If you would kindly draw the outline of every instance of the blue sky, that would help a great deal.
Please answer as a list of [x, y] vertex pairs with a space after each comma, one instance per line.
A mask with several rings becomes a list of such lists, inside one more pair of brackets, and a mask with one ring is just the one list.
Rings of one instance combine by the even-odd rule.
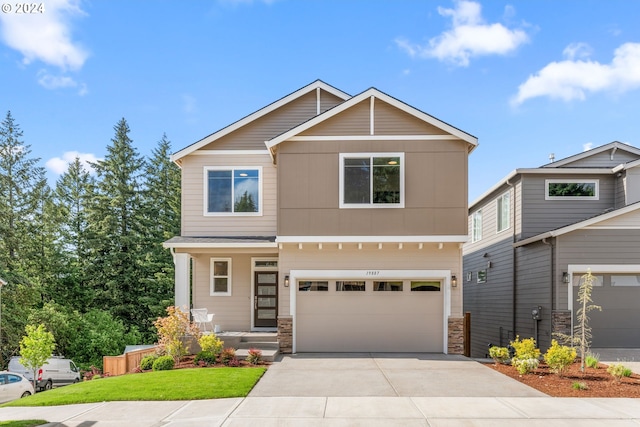
[[32, 156], [41, 158], [52, 182], [76, 155], [89, 159], [102, 158], [114, 134], [113, 126], [124, 116], [132, 129], [130, 135], [141, 154], [148, 155], [165, 132], [176, 151], [318, 78], [354, 96], [372, 86], [479, 138], [479, 145], [469, 158], [469, 200], [473, 200], [515, 168], [539, 166], [548, 162], [550, 152], [558, 159], [616, 140], [640, 147], [640, 2], [625, 0], [450, 1], [380, 0], [215, 0], [203, 1], [45, 0], [35, 13], [17, 13], [18, 3], [4, 2], [0, 14], [0, 118], [9, 110], [24, 132], [24, 141], [32, 146]]

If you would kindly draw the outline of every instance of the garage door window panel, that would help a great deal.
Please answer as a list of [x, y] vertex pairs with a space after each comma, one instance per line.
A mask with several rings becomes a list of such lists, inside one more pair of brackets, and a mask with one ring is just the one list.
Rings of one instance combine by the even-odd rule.
[[373, 288], [375, 292], [403, 292], [403, 281], [373, 281]]
[[336, 291], [341, 292], [365, 292], [366, 286], [364, 281], [336, 281]]
[[411, 292], [439, 292], [441, 289], [441, 281], [411, 281]]
[[611, 275], [611, 286], [622, 287], [636, 287], [640, 286], [640, 275]]
[[327, 292], [329, 289], [329, 285], [328, 281], [298, 281], [298, 290], [301, 292]]

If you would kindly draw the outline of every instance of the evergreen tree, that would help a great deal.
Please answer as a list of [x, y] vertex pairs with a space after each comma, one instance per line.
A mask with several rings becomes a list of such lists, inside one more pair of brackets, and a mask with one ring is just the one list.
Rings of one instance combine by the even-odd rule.
[[115, 134], [108, 149], [105, 159], [94, 164], [97, 175], [95, 190], [88, 210], [89, 254], [92, 262], [87, 267], [88, 275], [95, 297], [94, 306], [101, 309], [106, 308], [117, 318], [121, 319], [127, 327], [142, 325], [149, 316], [148, 310], [139, 304], [140, 298], [144, 296], [140, 284], [144, 276], [143, 255], [146, 248], [143, 212], [142, 207], [142, 175], [145, 164], [144, 160], [133, 146], [129, 134], [130, 129], [124, 117], [114, 126]]
[[246, 190], [241, 197], [235, 202], [234, 208], [234, 212], [257, 212], [258, 210], [251, 194], [250, 194]]

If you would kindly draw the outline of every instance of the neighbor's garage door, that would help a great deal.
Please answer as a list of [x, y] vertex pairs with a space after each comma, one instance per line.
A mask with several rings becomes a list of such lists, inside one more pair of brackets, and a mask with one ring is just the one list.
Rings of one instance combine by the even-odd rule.
[[299, 280], [296, 300], [296, 343], [298, 352], [443, 352], [443, 298], [444, 291], [441, 281], [429, 280], [380, 281], [328, 280]]

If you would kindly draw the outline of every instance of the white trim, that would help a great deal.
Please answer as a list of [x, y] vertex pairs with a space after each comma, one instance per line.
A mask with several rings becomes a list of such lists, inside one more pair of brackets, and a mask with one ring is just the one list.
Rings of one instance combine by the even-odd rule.
[[[232, 258], [226, 258], [210, 257], [210, 296], [214, 297], [219, 296], [232, 296]], [[227, 278], [227, 292], [214, 292], [214, 282], [216, 277], [214, 274], [214, 263], [220, 261], [228, 263], [226, 276], [217, 276]]]
[[[599, 200], [599, 179], [545, 179], [545, 200], [549, 201], [572, 200]], [[579, 184], [594, 184], [594, 196], [549, 196], [549, 185], [554, 183]]]
[[253, 150], [200, 150], [191, 154], [196, 156], [207, 155], [270, 155], [271, 152], [268, 150], [257, 149]]
[[[256, 216], [263, 216], [263, 166], [203, 166], [203, 216], [231, 216], [235, 217]], [[232, 192], [231, 197], [231, 204], [235, 203], [235, 188], [234, 181], [235, 183], [234, 172], [237, 170], [258, 170], [258, 212], [208, 212], [208, 171], [230, 171], [232, 181], [231, 188]]]
[[319, 115], [321, 111], [321, 94], [319, 86], [317, 89], [316, 87], [316, 115]]
[[[511, 200], [511, 190], [509, 189], [496, 198], [496, 234], [498, 234], [508, 230], [511, 228], [511, 205], [512, 207]], [[504, 199], [506, 195], [509, 198], [507, 206], [508, 206], [508, 213], [507, 218], [508, 224], [504, 229], [499, 229], [500, 223], [500, 218], [504, 219], [501, 215], [502, 213], [500, 207], [500, 202], [502, 199], [502, 204], [504, 207]]]
[[275, 328], [255, 327], [255, 316], [254, 303], [255, 295], [255, 272], [260, 271], [266, 271], [275, 272], [278, 274], [277, 293], [276, 297], [278, 298], [278, 310], [279, 308], [280, 279], [279, 266], [271, 267], [256, 267], [256, 261], [275, 261], [279, 263], [279, 257], [251, 257], [251, 296], [249, 301], [250, 319], [250, 329], [252, 332], [259, 331], [272, 330]]
[[350, 95], [319, 80], [318, 80], [264, 107], [236, 122], [175, 153], [171, 156], [171, 160], [175, 162], [188, 155], [196, 151], [210, 143], [228, 134], [263, 116], [316, 89], [322, 89], [344, 100], [350, 99]]
[[482, 209], [478, 209], [472, 214], [471, 229], [471, 243], [475, 243], [482, 240], [483, 230], [483, 216]]
[[416, 141], [445, 140], [461, 140], [457, 137], [452, 135], [441, 135], [434, 134], [430, 135], [355, 135], [333, 136], [329, 135], [307, 136], [294, 136], [288, 139], [290, 141], [297, 141], [301, 142], [310, 141], [388, 141], [395, 141], [399, 140]]
[[233, 249], [245, 249], [268, 248], [277, 248], [278, 246], [277, 242], [259, 243], [196, 243], [198, 242], [189, 243], [183, 242], [185, 243], [163, 243], [163, 247], [166, 248], [187, 249], [191, 248], [198, 249], [202, 248], [203, 249], [207, 248], [212, 249], [218, 248]]
[[277, 236], [276, 243], [317, 243], [321, 242], [326, 243], [399, 243], [401, 242], [406, 243], [463, 243], [468, 241], [468, 235], [433, 235], [421, 236], [411, 235], [399, 236], [394, 236]]
[[[405, 208], [405, 156], [403, 152], [370, 153], [339, 153], [339, 209], [374, 209]], [[400, 203], [373, 203], [373, 182], [374, 158], [381, 157], [400, 157]], [[352, 158], [363, 158], [368, 156], [370, 160], [370, 202], [360, 204], [344, 202], [344, 165], [345, 159]]]
[[370, 98], [370, 136], [373, 136], [375, 133], [375, 97], [372, 95]]
[[441, 121], [382, 92], [372, 87], [358, 95], [351, 98], [322, 114], [313, 118], [286, 132], [266, 142], [267, 147], [271, 149], [282, 142], [334, 116], [367, 99], [368, 97], [373, 96], [415, 117], [441, 129], [465, 141], [471, 145], [470, 152], [478, 145], [477, 138], [446, 123]]
[[[289, 270], [290, 284], [290, 314], [292, 318], [292, 353], [296, 353], [297, 348], [297, 323], [296, 319], [297, 301], [297, 279], [350, 279], [354, 280], [389, 279], [400, 279], [404, 280], [417, 279], [438, 279], [443, 281], [443, 353], [448, 355], [448, 319], [451, 314], [451, 286], [450, 279], [452, 274], [451, 270]], [[372, 272], [377, 273], [372, 276]]]

